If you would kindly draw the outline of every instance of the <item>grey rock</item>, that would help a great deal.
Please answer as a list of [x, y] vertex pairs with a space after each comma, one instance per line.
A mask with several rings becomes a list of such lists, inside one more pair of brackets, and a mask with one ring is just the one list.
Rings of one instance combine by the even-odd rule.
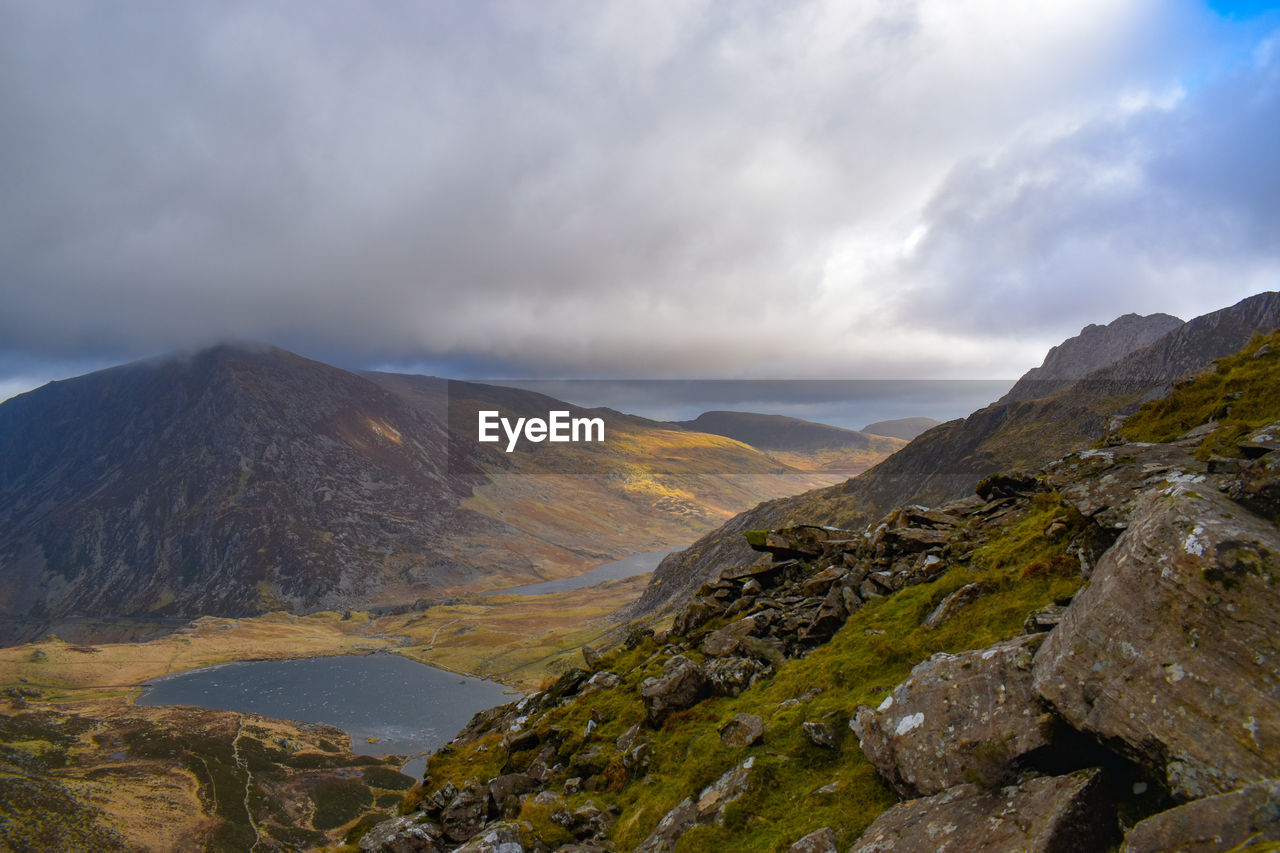
[[1064, 499], [1086, 517], [1111, 530], [1123, 530], [1127, 525], [1136, 501], [1147, 491], [1180, 483], [1190, 486], [1206, 483], [1209, 476], [1207, 464], [1194, 458], [1195, 441], [1182, 444], [1132, 444], [1078, 451], [1046, 466], [1047, 482], [1058, 489]]
[[1127, 530], [1101, 558], [1090, 583], [1076, 597], [1037, 655], [1034, 670], [1035, 688], [1071, 726], [1103, 738], [1155, 773], [1164, 776], [1175, 797], [1191, 799], [1227, 792], [1255, 781], [1280, 775], [1280, 584], [1280, 531], [1216, 493], [1177, 485], [1147, 494], [1136, 507]]
[[535, 790], [539, 787], [539, 782], [525, 773], [510, 773], [493, 778], [488, 785], [488, 792], [494, 804], [501, 806], [508, 798], [513, 796], [517, 797]]
[[1256, 430], [1236, 443], [1247, 458], [1256, 458], [1262, 455], [1280, 448], [1280, 421]]
[[1061, 605], [1051, 605], [1045, 608], [1034, 611], [1024, 621], [1023, 630], [1025, 634], [1043, 633], [1051, 630], [1060, 624], [1067, 608]]
[[1083, 770], [1065, 776], [1033, 778], [1018, 785], [992, 791], [970, 784], [955, 787], [936, 795], [903, 802], [879, 816], [852, 847], [850, 853], [970, 853], [974, 851], [1016, 851], [1020, 853], [1100, 853], [1108, 848], [1114, 834], [1114, 813], [1106, 807], [1107, 796], [1099, 770]]
[[792, 844], [788, 849], [788, 853], [837, 853], [837, 838], [835, 832], [830, 827], [824, 827], [803, 837]]
[[990, 787], [1009, 781], [1023, 756], [1050, 743], [1054, 723], [1039, 705], [1032, 686], [1032, 657], [1044, 636], [1023, 636], [979, 650], [954, 655], [939, 653], [917, 666], [877, 709], [859, 708], [851, 724], [869, 760], [896, 791], [906, 797], [930, 795], [969, 781]]
[[735, 714], [733, 718], [719, 729], [720, 739], [727, 745], [739, 747], [747, 747], [757, 744], [762, 740], [764, 733], [763, 719], [753, 714], [739, 712]]
[[444, 834], [449, 839], [458, 843], [466, 842], [483, 827], [489, 806], [489, 796], [487, 791], [465, 790], [457, 795], [441, 814], [441, 822]]
[[931, 628], [936, 628], [948, 621], [960, 610], [977, 600], [985, 591], [980, 583], [970, 583], [948, 594], [923, 621], [922, 625]]
[[517, 823], [505, 821], [489, 825], [462, 846], [454, 849], [453, 853], [525, 853], [525, 849], [521, 841], [520, 827]]
[[640, 686], [640, 696], [646, 708], [648, 721], [652, 724], [660, 725], [670, 713], [690, 707], [703, 699], [706, 694], [707, 678], [702, 668], [681, 655], [677, 655], [664, 662], [663, 677], [646, 679]]
[[837, 749], [836, 737], [831, 727], [825, 723], [805, 720], [802, 724], [802, 730], [810, 742], [820, 747], [831, 749]]
[[706, 686], [711, 693], [721, 696], [738, 696], [759, 678], [772, 671], [772, 667], [754, 658], [740, 657], [718, 658], [708, 662], [705, 668]]
[[650, 835], [636, 847], [634, 853], [666, 853], [675, 849], [676, 840], [686, 831], [697, 824], [723, 824], [724, 808], [747, 791], [751, 783], [755, 757], [749, 757], [722, 775], [717, 781], [703, 789], [696, 801], [690, 798], [683, 801], [665, 815]]
[[1280, 842], [1280, 780], [1272, 779], [1229, 793], [1197, 800], [1150, 817], [1138, 823], [1126, 835], [1120, 853], [1223, 853], [1257, 842]]
[[1273, 519], [1280, 517], [1280, 452], [1271, 452], [1240, 467], [1237, 476], [1228, 484], [1227, 493], [1231, 498], [1262, 517]]
[[442, 853], [453, 846], [442, 839], [443, 831], [440, 825], [429, 820], [426, 814], [420, 812], [391, 819], [377, 824], [360, 839], [359, 848], [366, 853]]

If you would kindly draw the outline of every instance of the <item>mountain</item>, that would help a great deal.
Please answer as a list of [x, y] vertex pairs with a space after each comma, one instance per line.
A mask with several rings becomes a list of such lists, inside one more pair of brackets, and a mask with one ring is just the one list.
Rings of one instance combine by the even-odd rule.
[[[192, 354], [135, 363], [44, 386], [0, 405], [0, 639], [27, 639], [49, 630], [89, 630], [95, 618], [128, 617], [119, 634], [202, 615], [247, 615], [281, 608], [298, 612], [404, 603], [462, 588], [493, 588], [575, 573], [657, 542], [668, 547], [689, 541], [759, 499], [823, 483], [823, 477], [791, 468], [739, 442], [604, 410], [589, 411], [532, 392], [424, 377], [353, 373], [271, 347], [220, 346]], [[477, 413], [484, 408], [515, 420], [561, 411], [603, 420], [607, 441], [588, 444], [477, 443]]]
[[1130, 353], [1151, 343], [1182, 325], [1182, 319], [1165, 314], [1139, 315], [1131, 313], [1122, 316], [1104, 326], [1089, 324], [1077, 335], [1050, 349], [1041, 366], [1028, 371], [999, 402], [1003, 403], [1044, 397], [1099, 369], [1118, 361]]
[[932, 418], [924, 417], [910, 417], [904, 418], [880, 421], [865, 426], [861, 432], [903, 439], [909, 441], [925, 431], [942, 423]]
[[675, 850], [908, 851], [1274, 851], [1280, 843], [1280, 684], [1274, 663], [1280, 642], [1280, 345], [1277, 331], [1141, 408], [1104, 446], [1066, 454], [1034, 472], [998, 471], [967, 496], [932, 507], [901, 505], [863, 526], [837, 530], [815, 519], [750, 534], [755, 564], [724, 563], [660, 632], [638, 628], [614, 649], [584, 650], [583, 662], [537, 693], [481, 713], [447, 746], [430, 757], [422, 783], [359, 840], [362, 851], [611, 849], [650, 853]]
[[721, 435], [750, 445], [791, 466], [806, 470], [843, 471], [849, 475], [863, 471], [904, 445], [904, 441], [881, 435], [875, 435], [781, 415], [728, 411], [711, 411], [702, 413], [695, 420], [674, 422], [677, 426], [697, 432]]
[[716, 567], [750, 561], [752, 557], [743, 540], [745, 530], [778, 527], [799, 520], [842, 527], [858, 526], [880, 516], [892, 506], [909, 503], [938, 503], [967, 494], [985, 477], [1003, 469], [1034, 469], [1069, 451], [1088, 446], [1103, 436], [1119, 417], [1134, 410], [1142, 402], [1163, 396], [1176, 380], [1208, 366], [1214, 360], [1237, 352], [1254, 336], [1280, 328], [1280, 293], [1266, 292], [1178, 326], [1160, 338], [1042, 398], [994, 403], [963, 419], [953, 420], [928, 430], [874, 468], [843, 483], [791, 497], [767, 501], [730, 520], [683, 551], [668, 555], [655, 571], [649, 588], [628, 615], [647, 618], [679, 608], [699, 585], [714, 575]]

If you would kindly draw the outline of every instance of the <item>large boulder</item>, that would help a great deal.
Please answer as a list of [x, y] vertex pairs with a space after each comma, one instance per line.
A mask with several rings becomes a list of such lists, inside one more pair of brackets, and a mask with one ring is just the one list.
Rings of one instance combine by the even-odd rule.
[[1035, 689], [1072, 727], [1093, 733], [1166, 779], [1172, 794], [1190, 800], [1222, 793], [1280, 773], [1280, 530], [1216, 493], [1177, 484], [1147, 494], [1135, 507], [1126, 531], [1099, 561], [1090, 585], [1079, 593], [1037, 655], [1034, 670]]
[[877, 709], [859, 708], [851, 724], [867, 757], [894, 789], [904, 797], [930, 795], [969, 781], [991, 788], [1010, 780], [1022, 757], [1051, 743], [1053, 722], [1034, 695], [1031, 668], [1035, 651], [1044, 635], [1030, 635], [995, 644], [991, 648], [953, 655], [941, 653], [916, 666]]
[[974, 851], [1017, 851], [1021, 853], [1092, 853], [1107, 850], [1115, 835], [1114, 812], [1106, 808], [1107, 793], [1099, 770], [1093, 769], [1056, 777], [1041, 777], [995, 791], [970, 784], [954, 787], [940, 794], [903, 802], [879, 816], [852, 847], [849, 853], [970, 853]]
[[1280, 842], [1280, 780], [1272, 779], [1229, 793], [1194, 801], [1158, 814], [1139, 822], [1126, 835], [1120, 853], [1224, 853], [1257, 842]]
[[640, 696], [646, 708], [648, 721], [655, 725], [660, 725], [670, 713], [690, 707], [705, 698], [707, 683], [706, 674], [700, 666], [681, 655], [676, 655], [665, 661], [662, 677], [646, 679], [640, 686]]

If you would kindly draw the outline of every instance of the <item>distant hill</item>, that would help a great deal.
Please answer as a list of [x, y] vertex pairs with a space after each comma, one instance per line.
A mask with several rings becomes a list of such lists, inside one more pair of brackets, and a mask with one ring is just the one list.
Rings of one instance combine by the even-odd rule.
[[910, 417], [904, 418], [880, 421], [868, 425], [863, 428], [861, 432], [876, 435], [893, 437], [909, 441], [932, 427], [939, 425], [941, 421], [926, 417]]
[[903, 440], [866, 433], [781, 415], [730, 411], [708, 411], [689, 421], [673, 422], [678, 426], [693, 431], [724, 436], [758, 448], [780, 462], [802, 470], [837, 473], [850, 476], [864, 471], [905, 445]]
[[757, 557], [745, 543], [744, 530], [775, 528], [799, 521], [853, 528], [877, 518], [896, 505], [915, 503], [933, 505], [968, 494], [982, 478], [1001, 470], [1040, 467], [1055, 458], [1093, 443], [1143, 402], [1159, 398], [1178, 380], [1240, 350], [1256, 334], [1266, 334], [1280, 328], [1280, 293], [1265, 292], [1175, 327], [1154, 341], [1125, 350], [1120, 336], [1111, 339], [1116, 360], [1033, 400], [1004, 399], [957, 420], [935, 426], [873, 468], [841, 484], [766, 502], [733, 518], [686, 549], [664, 558], [632, 616], [666, 612], [688, 600], [695, 589], [726, 565], [750, 563]]
[[[130, 364], [44, 386], [0, 404], [0, 640], [22, 640], [52, 629], [68, 638], [101, 616], [137, 620], [106, 636], [122, 637], [199, 615], [246, 615], [280, 609], [301, 612], [406, 603], [464, 588], [492, 588], [569, 575], [630, 553], [688, 542], [765, 497], [791, 493], [835, 480], [796, 469], [741, 442], [605, 410], [586, 410], [534, 392], [418, 376], [353, 373], [271, 347], [220, 346], [196, 353]], [[483, 407], [510, 417], [544, 417], [554, 409], [605, 420], [607, 440], [600, 444], [525, 444], [509, 454], [501, 445], [476, 443], [477, 413]]]

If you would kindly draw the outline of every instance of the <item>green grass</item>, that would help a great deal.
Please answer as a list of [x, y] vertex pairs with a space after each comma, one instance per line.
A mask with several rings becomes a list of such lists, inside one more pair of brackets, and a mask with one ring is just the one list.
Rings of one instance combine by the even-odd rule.
[[[1214, 455], [1241, 456], [1236, 441], [1254, 430], [1280, 420], [1280, 331], [1266, 336], [1257, 336], [1239, 353], [1216, 361], [1214, 368], [1176, 386], [1166, 398], [1144, 404], [1119, 430], [1120, 436], [1130, 441], [1163, 442], [1175, 440], [1190, 430], [1212, 421], [1218, 422], [1218, 429], [1201, 441], [1197, 454], [1202, 460]], [[1256, 354], [1265, 346], [1271, 350], [1260, 356]]]

